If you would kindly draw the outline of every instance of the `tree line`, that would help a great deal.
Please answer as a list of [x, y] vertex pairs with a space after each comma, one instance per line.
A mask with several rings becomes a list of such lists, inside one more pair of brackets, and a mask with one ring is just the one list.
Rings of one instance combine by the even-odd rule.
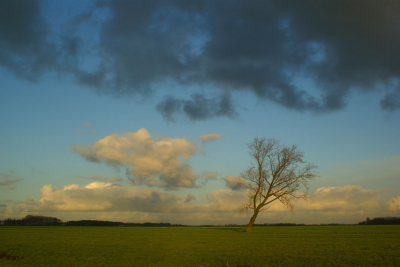
[[371, 220], [368, 216], [366, 219], [367, 220], [357, 223], [360, 225], [400, 225], [400, 217], [376, 217], [372, 219]]
[[[88, 220], [84, 220], [68, 221], [64, 222], [58, 218], [46, 216], [36, 215], [28, 215], [21, 219], [13, 219], [9, 218], [4, 220], [0, 220], [0, 226], [121, 226], [150, 227], [172, 227], [176, 226], [183, 227], [188, 225], [165, 223], [154, 223], [150, 222], [140, 223], [129, 223], [109, 221]], [[400, 217], [378, 217], [371, 219], [367, 217], [365, 221], [359, 222], [358, 225], [400, 225]], [[305, 226], [305, 224], [285, 223], [267, 223], [263, 224], [254, 224], [254, 226]], [[242, 225], [230, 224], [224, 226], [244, 226]], [[338, 224], [324, 224], [327, 225], [340, 225]], [[216, 226], [214, 225], [201, 225], [204, 226]]]
[[42, 216], [30, 215], [28, 215], [21, 219], [13, 219], [9, 218], [2, 221], [0, 221], [0, 225], [9, 226], [57, 226], [62, 224], [62, 221], [59, 219], [54, 217]]
[[167, 227], [176, 226], [186, 226], [181, 224], [161, 223], [154, 223], [150, 222], [140, 223], [128, 223], [109, 221], [85, 220], [68, 221], [64, 222], [58, 218], [46, 216], [28, 215], [21, 219], [12, 219], [10, 218], [0, 221], [0, 226], [137, 226], [135, 227], [144, 226], [142, 227], [150, 226], [154, 227], [155, 226]]

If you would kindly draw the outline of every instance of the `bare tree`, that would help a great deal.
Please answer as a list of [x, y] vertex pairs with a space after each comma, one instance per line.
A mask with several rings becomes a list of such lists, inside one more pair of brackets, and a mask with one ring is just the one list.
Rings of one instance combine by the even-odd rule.
[[[248, 144], [249, 152], [254, 161], [252, 165], [244, 172], [240, 175], [247, 181], [242, 185], [247, 188], [249, 193], [249, 202], [242, 210], [253, 210], [253, 214], [244, 232], [250, 231], [260, 211], [267, 209], [269, 204], [277, 200], [287, 206], [293, 211], [293, 204], [291, 200], [301, 198], [306, 199], [310, 196], [307, 192], [308, 186], [308, 181], [316, 177], [316, 166], [303, 160], [304, 154], [305, 153], [298, 151], [296, 144], [290, 147], [281, 144], [277, 139], [255, 138], [252, 142]], [[299, 189], [304, 189], [303, 192], [298, 193]]]

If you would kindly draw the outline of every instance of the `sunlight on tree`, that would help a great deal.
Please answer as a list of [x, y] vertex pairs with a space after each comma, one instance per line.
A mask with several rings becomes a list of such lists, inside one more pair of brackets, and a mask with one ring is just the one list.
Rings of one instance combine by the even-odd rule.
[[[248, 144], [249, 153], [253, 159], [253, 163], [241, 176], [246, 181], [241, 184], [247, 188], [249, 193], [249, 203], [241, 210], [253, 210], [253, 214], [244, 232], [250, 231], [260, 211], [268, 209], [268, 204], [278, 200], [293, 211], [293, 205], [292, 200], [301, 198], [308, 199], [310, 195], [307, 193], [308, 185], [308, 181], [316, 177], [316, 172], [317, 166], [306, 162], [303, 159], [305, 153], [298, 151], [296, 144], [289, 147], [281, 144], [277, 139], [255, 138], [252, 142]], [[305, 192], [295, 193], [303, 188]]]

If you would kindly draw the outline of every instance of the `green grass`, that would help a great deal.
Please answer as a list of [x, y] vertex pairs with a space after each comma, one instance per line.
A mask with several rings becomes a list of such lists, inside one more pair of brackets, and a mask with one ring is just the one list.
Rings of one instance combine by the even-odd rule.
[[193, 227], [171, 228], [119, 227], [0, 227], [0, 255], [18, 256], [15, 260], [4, 256], [0, 258], [0, 266], [150, 266], [204, 266], [221, 267], [228, 261], [231, 267], [240, 265], [259, 266], [400, 266], [400, 226], [298, 226], [296, 227], [254, 227], [250, 233], [242, 232], [243, 228], [235, 227], [224, 227], [202, 228]]

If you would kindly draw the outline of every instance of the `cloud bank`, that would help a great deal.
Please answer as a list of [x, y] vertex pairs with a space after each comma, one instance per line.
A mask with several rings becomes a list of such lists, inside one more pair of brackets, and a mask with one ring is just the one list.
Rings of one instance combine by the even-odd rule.
[[[41, 2], [37, 0], [15, 1], [0, 2], [0, 65], [18, 77], [36, 82], [44, 73], [53, 71], [72, 76], [78, 84], [89, 87], [101, 93], [116, 95], [150, 95], [161, 82], [170, 81], [182, 88], [203, 87], [187, 99], [170, 94], [157, 105], [156, 109], [166, 120], [173, 120], [180, 115], [192, 120], [204, 120], [216, 117], [237, 118], [237, 105], [233, 103], [230, 95], [237, 91], [249, 91], [260, 100], [273, 102], [291, 110], [318, 113], [331, 112], [345, 108], [352, 92], [381, 91], [384, 95], [380, 102], [382, 110], [395, 111], [400, 109], [400, 56], [398, 52], [400, 40], [400, 2], [387, 0], [379, 1], [347, 0], [307, 1], [284, 0], [254, 1], [124, 1], [114, 0], [98, 1], [90, 8], [75, 15], [64, 25], [63, 31], [74, 33], [66, 37], [60, 33], [51, 32], [48, 26], [55, 23], [41, 10]], [[299, 78], [311, 79], [317, 90], [312, 91], [298, 82]]]
[[69, 185], [59, 190], [54, 190], [50, 184], [43, 187], [40, 192], [41, 198], [32, 206], [32, 210], [49, 211], [130, 211], [155, 213], [164, 212], [162, 213], [189, 212], [192, 206], [191, 201], [194, 196], [189, 196], [184, 198], [170, 194], [160, 190], [154, 190], [145, 188], [127, 187], [116, 186], [109, 183], [93, 182], [85, 186]]
[[[60, 189], [55, 189], [50, 185], [43, 186], [40, 191], [40, 198], [36, 201], [30, 198], [23, 203], [16, 203], [8, 205], [0, 205], [0, 218], [23, 216], [27, 214], [36, 214], [61, 215], [61, 218], [79, 219], [92, 218], [106, 220], [118, 220], [136, 222], [152, 221], [157, 222], [188, 223], [197, 224], [206, 223], [221, 224], [230, 223], [248, 223], [249, 213], [239, 213], [240, 209], [248, 199], [246, 191], [235, 191], [224, 189], [209, 192], [206, 196], [207, 203], [202, 204], [196, 203], [196, 197], [191, 194], [180, 196], [160, 190], [147, 188], [118, 186], [110, 183], [92, 182], [84, 186], [67, 185]], [[380, 199], [381, 191], [367, 190], [359, 186], [320, 188], [314, 192], [314, 198], [312, 202], [296, 201], [295, 206], [295, 212], [291, 213], [288, 208], [277, 202], [272, 203], [269, 209], [259, 214], [259, 223], [272, 222], [291, 222], [318, 223], [339, 222], [356, 223], [363, 220], [367, 217], [384, 216], [398, 211], [399, 197], [392, 199], [384, 204]]]

